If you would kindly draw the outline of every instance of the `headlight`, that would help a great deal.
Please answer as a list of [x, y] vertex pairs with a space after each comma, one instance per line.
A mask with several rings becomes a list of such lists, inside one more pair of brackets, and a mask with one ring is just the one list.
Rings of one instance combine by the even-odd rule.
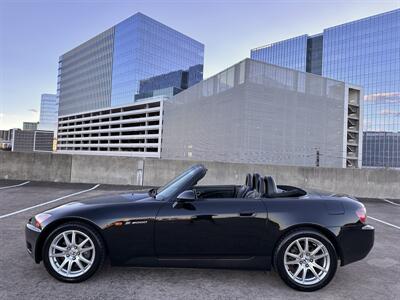
[[50, 217], [51, 217], [51, 215], [47, 213], [41, 213], [37, 215], [34, 218], [34, 223], [33, 225], [37, 228], [42, 229], [42, 223]]

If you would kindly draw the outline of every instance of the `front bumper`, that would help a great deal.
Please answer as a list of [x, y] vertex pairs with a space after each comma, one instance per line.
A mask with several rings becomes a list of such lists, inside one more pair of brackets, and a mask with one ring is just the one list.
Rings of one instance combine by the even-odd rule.
[[375, 230], [373, 226], [369, 225], [358, 225], [346, 226], [342, 227], [341, 231], [338, 238], [342, 253], [342, 257], [341, 264], [343, 266], [348, 264], [362, 259], [366, 257], [373, 247]]
[[41, 230], [37, 228], [31, 224], [27, 223], [26, 226], [25, 230], [26, 244], [27, 250], [30, 255], [35, 261], [36, 263], [40, 262], [37, 255], [36, 256], [36, 251], [40, 249], [36, 249], [37, 241], [38, 241]]

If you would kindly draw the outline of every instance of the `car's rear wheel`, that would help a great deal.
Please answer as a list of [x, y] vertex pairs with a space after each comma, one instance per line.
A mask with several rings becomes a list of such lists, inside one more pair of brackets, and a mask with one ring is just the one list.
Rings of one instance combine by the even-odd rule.
[[299, 229], [288, 233], [280, 242], [274, 256], [274, 265], [280, 276], [289, 286], [295, 289], [303, 291], [312, 291], [320, 289], [326, 285], [332, 280], [337, 268], [337, 255], [334, 247], [330, 241], [323, 235], [317, 231], [312, 229]]
[[50, 233], [44, 244], [42, 255], [45, 267], [50, 274], [57, 279], [66, 282], [80, 282], [85, 280], [92, 276], [99, 268], [103, 264], [105, 256], [105, 248], [102, 239], [97, 232], [85, 224], [75, 223], [67, 223], [60, 226]]

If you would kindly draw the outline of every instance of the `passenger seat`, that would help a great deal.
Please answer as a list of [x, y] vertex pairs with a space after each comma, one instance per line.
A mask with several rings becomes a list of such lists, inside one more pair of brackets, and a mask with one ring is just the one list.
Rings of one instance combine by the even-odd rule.
[[247, 174], [246, 177], [245, 185], [241, 186], [237, 193], [236, 197], [239, 198], [244, 198], [246, 194], [250, 189], [251, 191], [252, 183], [252, 176], [251, 174]]
[[265, 182], [264, 178], [260, 177], [258, 180], [258, 184], [257, 188], [258, 196], [261, 197], [266, 197], [267, 188], [266, 185], [266, 180]]

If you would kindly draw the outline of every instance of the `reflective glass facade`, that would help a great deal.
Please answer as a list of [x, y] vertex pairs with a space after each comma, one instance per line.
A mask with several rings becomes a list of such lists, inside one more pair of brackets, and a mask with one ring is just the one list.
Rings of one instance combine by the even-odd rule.
[[145, 93], [160, 89], [166, 88], [171, 86], [171, 83], [173, 83], [173, 86], [181, 88], [187, 88], [187, 72], [180, 70], [152, 77], [144, 80], [140, 80], [139, 91], [141, 93]]
[[[323, 63], [323, 75], [363, 86], [364, 90], [364, 131], [369, 132], [396, 133], [400, 132], [400, 10], [390, 12], [330, 28], [324, 30]], [[392, 139], [383, 138], [379, 135], [369, 134], [364, 144], [364, 155], [363, 164], [370, 166], [400, 167], [400, 142], [399, 135], [392, 135]]]
[[306, 71], [313, 74], [322, 75], [322, 61], [323, 55], [322, 57], [323, 51], [323, 35], [321, 34], [316, 36], [308, 38], [307, 43], [307, 56]]
[[[325, 29], [322, 35], [322, 75], [364, 87], [364, 109], [363, 128], [364, 132], [363, 153], [363, 166], [392, 167], [400, 168], [400, 23], [400, 9]], [[258, 54], [258, 57], [252, 54], [256, 49], [251, 52], [253, 58], [296, 69], [296, 66], [289, 66], [273, 60], [268, 56]], [[291, 40], [279, 42], [281, 51], [284, 43], [290, 49], [292, 45]], [[297, 55], [298, 60], [304, 56], [291, 51], [286, 50], [286, 55]], [[317, 73], [318, 68], [312, 70], [310, 65], [306, 67], [308, 72]], [[312, 48], [308, 47], [308, 56], [312, 55]]]
[[[60, 57], [59, 70], [58, 91], [60, 99], [60, 106], [59, 115], [65, 115], [98, 109], [129, 104], [143, 98], [144, 92], [139, 96], [134, 96], [140, 94], [140, 82], [152, 78], [163, 80], [162, 84], [155, 83], [154, 86], [162, 86], [157, 92], [146, 90], [148, 95], [161, 95], [164, 90], [171, 94], [170, 90], [177, 91], [181, 90], [180, 80], [171, 77], [161, 76], [173, 72], [188, 72], [188, 78], [186, 88], [202, 80], [203, 76], [204, 45], [187, 36], [140, 13], [139, 12]], [[170, 81], [166, 82], [169, 77]]]
[[59, 114], [62, 115], [102, 108], [110, 105], [111, 87], [111, 81], [114, 38], [114, 29], [111, 28], [93, 38], [61, 56], [59, 62], [58, 89], [59, 97]]
[[58, 110], [58, 106], [57, 95], [53, 94], [42, 94], [41, 96], [40, 115], [40, 119], [38, 127], [39, 130], [46, 130], [55, 131], [57, 130]]
[[[174, 78], [162, 75], [177, 71], [177, 73], [187, 70], [191, 67], [197, 65], [203, 65], [204, 45], [140, 13], [138, 13], [115, 26], [115, 36], [113, 62], [112, 83], [111, 105], [115, 106], [127, 104], [134, 102], [135, 97], [140, 91], [140, 82], [147, 79], [153, 78], [153, 82], [156, 77], [162, 81], [160, 84], [155, 84], [156, 89], [171, 87], [181, 87], [179, 78]], [[201, 69], [201, 80], [202, 78], [202, 67]], [[172, 80], [166, 82], [168, 78]]]
[[262, 61], [281, 66], [290, 68], [301, 71], [306, 71], [307, 49], [307, 35], [303, 35], [298, 37], [292, 38], [284, 41], [278, 42], [254, 49], [251, 50], [251, 58], [253, 59]]

